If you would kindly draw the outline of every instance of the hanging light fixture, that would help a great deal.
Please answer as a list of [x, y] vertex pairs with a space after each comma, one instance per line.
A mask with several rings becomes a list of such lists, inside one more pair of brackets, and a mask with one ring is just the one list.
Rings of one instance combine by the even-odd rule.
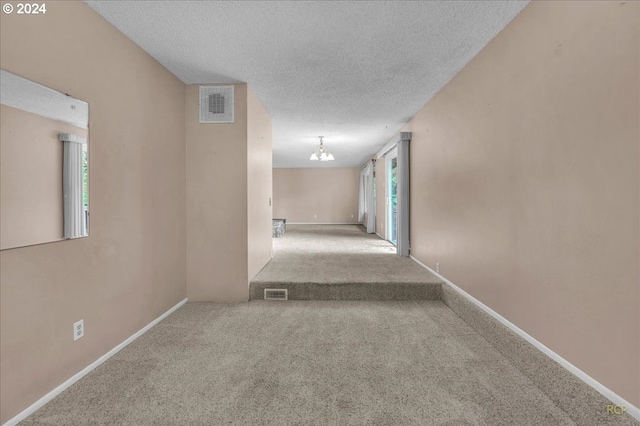
[[316, 149], [311, 155], [310, 160], [315, 161], [333, 161], [334, 157], [331, 153], [327, 151], [323, 144], [323, 136], [319, 136], [320, 139], [320, 143]]

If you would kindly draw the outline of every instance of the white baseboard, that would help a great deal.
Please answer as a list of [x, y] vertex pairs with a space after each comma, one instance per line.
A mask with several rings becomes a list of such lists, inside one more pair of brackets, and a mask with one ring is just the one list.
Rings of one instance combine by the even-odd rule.
[[187, 302], [187, 297], [160, 316], [118, 345], [79, 372], [45, 395], [20, 413], [3, 424], [2, 426], [14, 426], [43, 406], [72, 385], [132, 342]]
[[541, 343], [511, 322], [487, 306], [423, 263], [413, 256], [409, 256], [412, 260], [439, 278], [447, 284], [454, 290], [507, 327], [569, 371], [615, 404], [627, 407], [627, 412], [636, 419], [640, 421], [640, 409], [629, 402], [597, 381], [546, 346]]
[[377, 232], [375, 234], [379, 237], [384, 240], [386, 240], [385, 237], [384, 237]]

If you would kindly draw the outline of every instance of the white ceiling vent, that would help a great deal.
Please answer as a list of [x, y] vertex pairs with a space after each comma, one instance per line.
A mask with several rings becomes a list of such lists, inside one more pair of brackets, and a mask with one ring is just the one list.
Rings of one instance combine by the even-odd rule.
[[200, 123], [234, 123], [234, 86], [200, 86]]

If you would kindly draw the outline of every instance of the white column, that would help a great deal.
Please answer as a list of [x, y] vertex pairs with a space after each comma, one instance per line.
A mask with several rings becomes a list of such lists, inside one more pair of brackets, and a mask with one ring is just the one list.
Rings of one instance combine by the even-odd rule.
[[398, 201], [397, 216], [397, 251], [398, 255], [408, 257], [409, 255], [409, 144], [411, 137], [411, 132], [401, 132], [398, 144], [398, 158], [397, 181], [397, 197]]

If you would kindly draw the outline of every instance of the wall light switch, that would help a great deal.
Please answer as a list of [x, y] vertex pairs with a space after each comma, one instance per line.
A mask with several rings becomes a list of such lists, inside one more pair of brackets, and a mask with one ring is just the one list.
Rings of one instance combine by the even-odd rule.
[[272, 204], [271, 198], [269, 198], [269, 206], [273, 205]]

